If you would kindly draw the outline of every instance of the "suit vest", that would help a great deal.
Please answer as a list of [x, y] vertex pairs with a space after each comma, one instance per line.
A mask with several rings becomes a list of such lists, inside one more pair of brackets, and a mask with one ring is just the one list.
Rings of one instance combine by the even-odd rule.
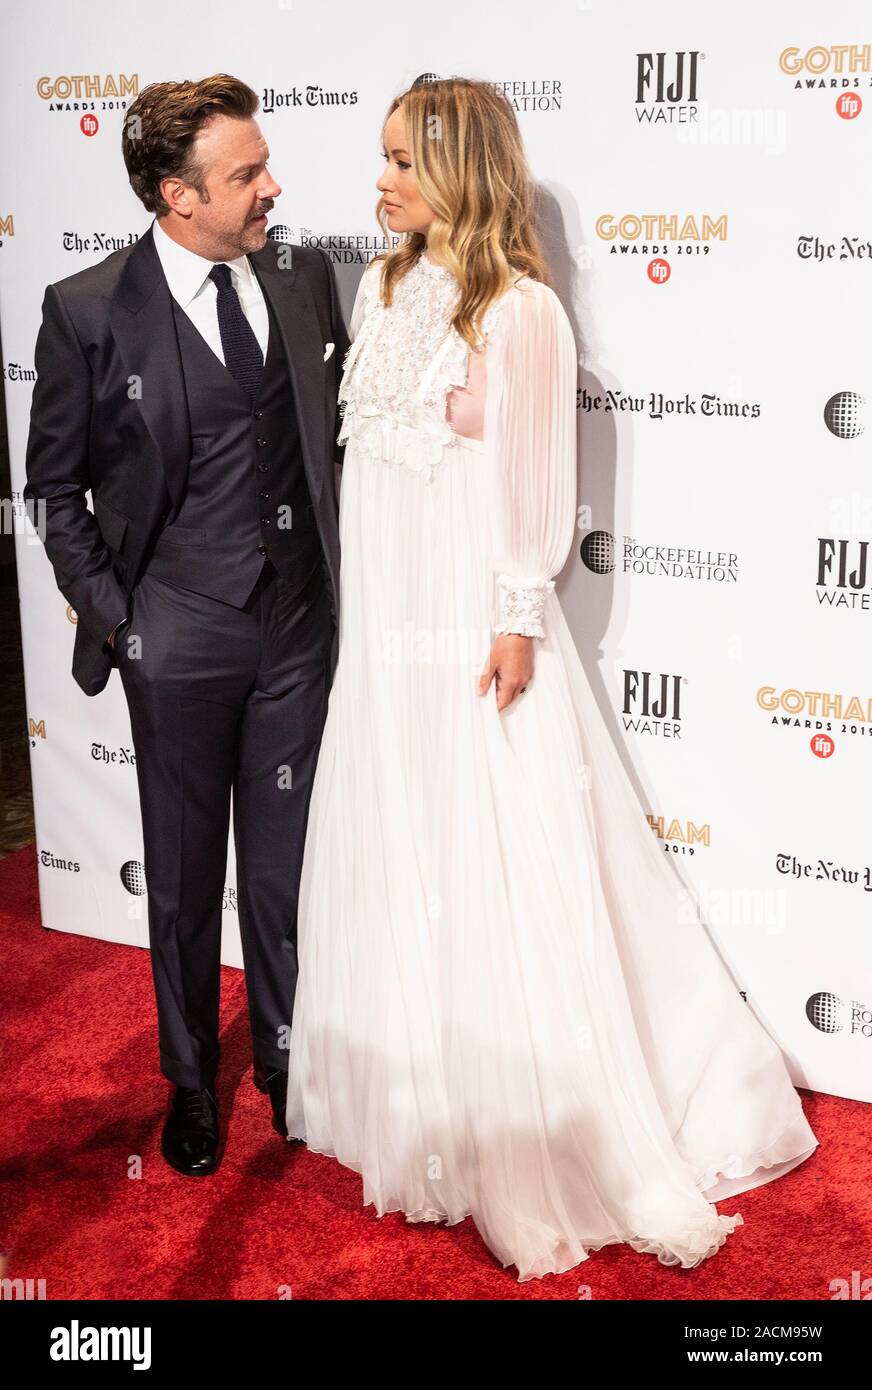
[[285, 578], [302, 587], [317, 565], [325, 565], [304, 468], [291, 378], [278, 325], [268, 300], [269, 336], [262, 380], [254, 405], [175, 300], [172, 304], [190, 420], [192, 452], [184, 501], [173, 523], [163, 528], [145, 572], [239, 608], [244, 607], [268, 559]]

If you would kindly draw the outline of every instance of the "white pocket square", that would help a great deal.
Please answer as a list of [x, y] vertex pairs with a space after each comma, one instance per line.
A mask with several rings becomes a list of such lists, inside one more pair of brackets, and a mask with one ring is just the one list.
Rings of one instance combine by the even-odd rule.
[[328, 342], [326, 346], [323, 360], [326, 362], [333, 352], [335, 344], [332, 342]]

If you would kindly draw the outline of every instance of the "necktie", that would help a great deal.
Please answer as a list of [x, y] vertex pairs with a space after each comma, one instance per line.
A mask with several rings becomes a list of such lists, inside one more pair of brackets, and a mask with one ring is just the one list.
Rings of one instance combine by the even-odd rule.
[[226, 366], [253, 404], [261, 383], [263, 371], [263, 356], [255, 334], [242, 308], [235, 288], [232, 283], [230, 266], [217, 262], [209, 272], [209, 276], [217, 286], [217, 311], [220, 335]]

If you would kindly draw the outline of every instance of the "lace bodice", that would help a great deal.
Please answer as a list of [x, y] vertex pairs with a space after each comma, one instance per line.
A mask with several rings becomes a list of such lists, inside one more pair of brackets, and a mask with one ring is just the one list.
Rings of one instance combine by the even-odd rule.
[[[570, 323], [554, 291], [540, 282], [521, 276], [486, 312], [481, 327], [487, 381], [484, 438], [488, 476], [493, 480], [494, 631], [545, 638], [547, 606], [572, 539], [575, 508], [577, 356]], [[432, 263], [425, 252], [394, 287], [392, 305], [382, 305], [379, 292], [381, 261], [369, 266], [359, 285], [351, 320], [352, 343], [345, 358], [339, 396], [342, 419], [337, 444], [353, 443], [371, 459], [417, 473], [423, 486], [432, 483], [463, 439], [450, 425], [449, 393], [470, 383], [470, 347], [450, 325], [459, 287], [450, 269]]]
[[[456, 387], [467, 387], [470, 347], [450, 325], [457, 298], [457, 283], [449, 268], [433, 264], [425, 253], [394, 287], [392, 304], [384, 307], [379, 298], [380, 262], [373, 263], [366, 271], [360, 285], [352, 319], [353, 342], [346, 358], [339, 396], [343, 424], [337, 442], [343, 444], [352, 436], [372, 455], [415, 470], [428, 483], [458, 438], [447, 419], [447, 395]], [[484, 339], [491, 333], [501, 301], [489, 309], [483, 323]]]

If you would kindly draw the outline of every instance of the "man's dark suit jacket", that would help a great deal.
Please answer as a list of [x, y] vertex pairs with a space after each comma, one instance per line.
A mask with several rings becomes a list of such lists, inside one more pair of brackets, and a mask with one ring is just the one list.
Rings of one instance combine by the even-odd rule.
[[[25, 503], [44, 502], [44, 542], [59, 588], [78, 615], [71, 674], [89, 696], [104, 689], [117, 658], [106, 639], [128, 612], [129, 599], [164, 526], [173, 523], [184, 496], [191, 453], [191, 432], [171, 297], [150, 230], [134, 244], [46, 288], [35, 352], [36, 373], [26, 459]], [[306, 477], [327, 564], [332, 614], [338, 631], [339, 577], [338, 505], [333, 463], [341, 463], [343, 450], [334, 444], [340, 425], [335, 399], [348, 342], [329, 256], [319, 248], [288, 246], [270, 240], [249, 259], [278, 322], [293, 386]], [[38, 524], [42, 507], [30, 505], [31, 518]], [[332, 664], [335, 668], [338, 635], [334, 632]], [[93, 512], [86, 507], [86, 492], [92, 493]]]

